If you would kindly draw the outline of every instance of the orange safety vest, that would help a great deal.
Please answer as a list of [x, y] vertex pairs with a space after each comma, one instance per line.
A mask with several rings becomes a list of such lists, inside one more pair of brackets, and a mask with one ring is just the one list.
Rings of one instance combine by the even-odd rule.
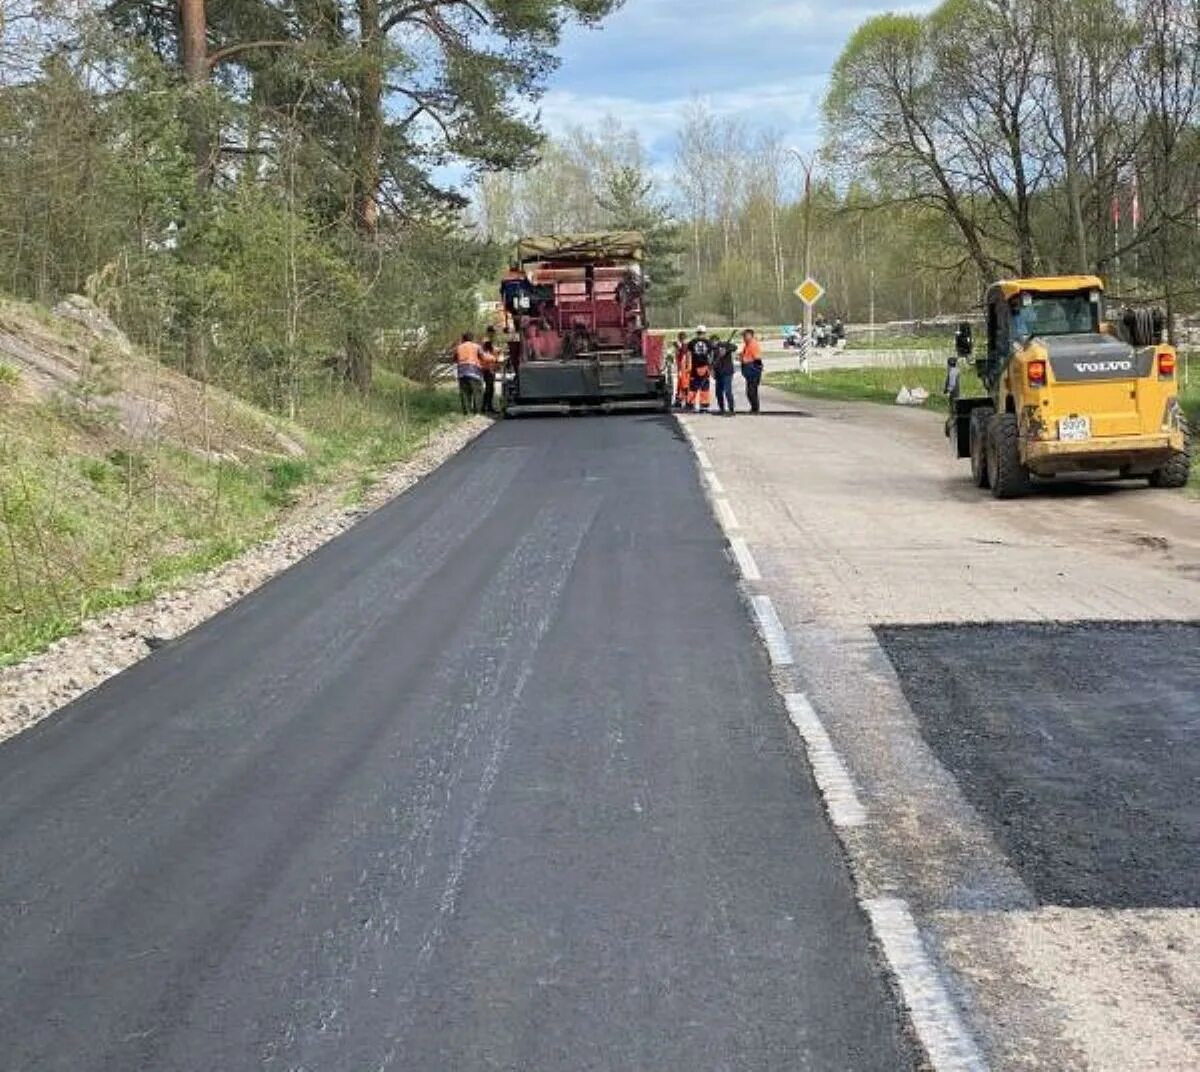
[[455, 348], [455, 357], [457, 365], [468, 365], [481, 368], [483, 364], [481, 348], [474, 342], [462, 342]]
[[757, 338], [753, 338], [744, 343], [741, 355], [741, 361], [743, 365], [748, 364], [761, 359], [761, 344]]

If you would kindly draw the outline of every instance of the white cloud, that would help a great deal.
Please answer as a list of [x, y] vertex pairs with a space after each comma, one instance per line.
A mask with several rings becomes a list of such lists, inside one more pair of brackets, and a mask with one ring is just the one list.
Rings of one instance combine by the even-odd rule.
[[835, 4], [798, 0], [631, 0], [598, 29], [572, 29], [564, 40], [563, 62], [543, 103], [543, 116], [551, 132], [575, 124], [590, 124], [610, 114], [638, 130], [657, 161], [669, 154], [682, 110], [690, 100], [700, 96], [717, 114], [738, 116], [754, 127], [775, 129], [800, 146], [813, 149], [820, 141], [820, 107], [830, 71], [850, 35], [866, 18], [886, 10], [921, 11], [933, 8], [932, 2], [882, 4], [874, 0], [840, 0]]

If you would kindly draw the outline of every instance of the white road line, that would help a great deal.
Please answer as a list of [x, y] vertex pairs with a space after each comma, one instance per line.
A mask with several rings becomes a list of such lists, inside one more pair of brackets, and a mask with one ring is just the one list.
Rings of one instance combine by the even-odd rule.
[[702, 470], [713, 492], [718, 495], [723, 495], [725, 490], [715, 472], [710, 469], [706, 470]]
[[762, 575], [745, 539], [738, 537], [730, 539], [730, 547], [744, 579], [748, 581], [762, 581]]
[[863, 902], [876, 936], [899, 983], [915, 1031], [934, 1072], [986, 1072], [987, 1067], [973, 1040], [962, 1023], [937, 972], [930, 961], [908, 906], [901, 898], [870, 898]]
[[802, 737], [813, 772], [834, 824], [840, 827], [856, 827], [867, 823], [867, 813], [860, 801], [848, 772], [832, 743], [819, 717], [803, 694], [791, 693], [784, 697], [789, 716]]
[[776, 666], [790, 666], [795, 663], [785, 629], [777, 614], [769, 597], [765, 596], [754, 596], [752, 603], [772, 664]]
[[731, 533], [740, 529], [740, 525], [727, 499], [723, 498], [718, 498], [714, 500], [719, 520], [727, 533]]
[[698, 461], [702, 469], [708, 471], [712, 471], [713, 467], [710, 459], [704, 449], [697, 445], [694, 449]]

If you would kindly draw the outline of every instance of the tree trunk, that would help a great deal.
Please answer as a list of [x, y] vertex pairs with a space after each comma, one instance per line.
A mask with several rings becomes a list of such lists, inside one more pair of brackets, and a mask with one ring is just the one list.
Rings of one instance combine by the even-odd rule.
[[380, 171], [384, 124], [383, 107], [383, 63], [379, 0], [358, 0], [361, 49], [361, 69], [358, 76], [353, 214], [356, 231], [365, 240], [374, 241], [378, 233], [379, 213]]
[[1075, 116], [1076, 96], [1070, 76], [1061, 20], [1054, 17], [1051, 21], [1051, 37], [1055, 74], [1056, 91], [1059, 101], [1065, 161], [1065, 189], [1070, 216], [1074, 231], [1075, 246], [1074, 269], [1081, 273], [1087, 272], [1090, 265], [1086, 230], [1082, 207], [1079, 160]]
[[[182, 72], [187, 88], [183, 119], [188, 151], [191, 155], [196, 200], [182, 226], [181, 259], [186, 264], [196, 268], [197, 255], [193, 235], [212, 184], [214, 139], [208, 123], [206, 92], [209, 80], [206, 0], [178, 0], [179, 52]], [[181, 313], [184, 341], [183, 368], [189, 376], [204, 381], [208, 374], [208, 336], [203, 309], [203, 295], [190, 292]], [[202, 277], [197, 272], [193, 279]]]
[[197, 193], [202, 196], [210, 189], [212, 180], [214, 138], [208, 122], [206, 95], [209, 79], [206, 7], [206, 0], [179, 0], [178, 7], [180, 37], [179, 42], [182, 71], [189, 90], [185, 120], [190, 151], [192, 155]]
[[[355, 154], [351, 207], [354, 229], [363, 247], [362, 255], [377, 242], [379, 230], [379, 198], [381, 182], [381, 158], [384, 128], [383, 97], [383, 39], [379, 0], [357, 0], [361, 66], [357, 79], [357, 107], [355, 137]], [[373, 349], [369, 333], [362, 322], [353, 321], [346, 334], [346, 359], [344, 370], [347, 380], [361, 391], [366, 392], [371, 386], [373, 367]]]

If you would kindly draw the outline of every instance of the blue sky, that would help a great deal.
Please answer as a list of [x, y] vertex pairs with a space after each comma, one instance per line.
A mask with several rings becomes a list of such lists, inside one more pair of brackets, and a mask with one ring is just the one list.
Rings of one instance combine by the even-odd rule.
[[670, 157], [681, 109], [694, 97], [704, 98], [715, 112], [742, 116], [752, 127], [776, 129], [798, 148], [813, 149], [820, 140], [820, 105], [831, 68], [853, 30], [867, 18], [883, 11], [926, 11], [933, 3], [854, 0], [816, 3], [805, 0], [627, 0], [624, 7], [597, 29], [569, 28], [561, 50], [562, 62], [541, 105], [545, 126], [552, 132], [573, 124], [590, 125], [609, 113], [638, 130], [658, 165]]

